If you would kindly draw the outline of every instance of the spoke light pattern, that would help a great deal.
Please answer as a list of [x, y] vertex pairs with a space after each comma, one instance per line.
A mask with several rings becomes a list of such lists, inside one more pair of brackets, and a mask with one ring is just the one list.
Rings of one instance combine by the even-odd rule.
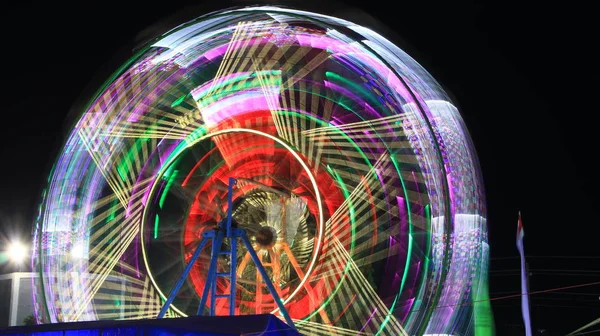
[[[37, 318], [45, 322], [154, 318], [204, 232], [226, 217], [228, 177], [238, 178], [232, 210], [234, 225], [245, 228], [262, 262], [300, 332], [312, 335], [486, 335], [494, 332], [487, 296], [488, 247], [484, 190], [475, 151], [457, 108], [435, 80], [406, 53], [372, 30], [337, 18], [279, 7], [250, 7], [213, 13], [184, 24], [156, 38], [113, 74], [81, 113], [50, 174], [37, 221], [33, 265], [39, 271], [34, 298]], [[226, 273], [233, 257], [237, 260], [235, 289], [227, 278], [217, 280], [217, 293], [236, 292], [236, 314], [277, 313], [277, 308], [243, 247], [234, 253], [218, 257], [218, 270]], [[168, 316], [195, 315], [205, 281], [210, 249], [206, 248], [168, 312]], [[228, 301], [217, 298], [217, 315], [229, 312]]]

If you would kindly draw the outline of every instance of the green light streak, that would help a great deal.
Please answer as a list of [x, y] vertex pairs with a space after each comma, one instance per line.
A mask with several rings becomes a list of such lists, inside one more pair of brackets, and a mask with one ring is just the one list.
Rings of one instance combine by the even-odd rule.
[[[401, 283], [400, 292], [401, 293], [403, 289], [406, 279], [410, 262], [410, 258], [412, 253], [412, 234], [413, 236], [412, 228], [413, 224], [412, 219], [412, 214], [411, 214], [409, 201], [407, 197], [405, 197], [405, 201], [407, 209], [408, 222], [409, 230], [409, 243], [407, 256], [404, 273]], [[391, 160], [395, 167], [398, 173], [402, 185], [403, 191], [405, 196], [408, 195], [406, 187], [404, 180], [401, 176], [401, 171], [396, 160], [394, 155], [390, 155]]]
[[336, 81], [340, 82], [344, 85], [348, 87], [353, 88], [349, 91], [355, 92], [359, 92], [374, 105], [378, 106], [382, 104], [377, 100], [372, 91], [367, 90], [364, 86], [356, 83], [350, 80], [335, 73], [331, 72], [326, 72], [325, 74], [327, 78]]
[[393, 310], [393, 306], [394, 308], [400, 295], [396, 295], [393, 302], [391, 306], [390, 313], [388, 313], [383, 321], [379, 330], [376, 334], [377, 335], [379, 335], [385, 326], [389, 321], [391, 317], [392, 314], [391, 313]]
[[172, 103], [171, 106], [171, 107], [175, 107], [181, 104], [186, 98], [186, 97], [190, 95], [191, 94], [185, 94], [187, 95], [183, 95]]
[[[178, 171], [179, 170], [174, 170], [173, 173], [168, 176], [168, 181], [161, 195], [159, 202], [159, 206], [162, 210], [164, 202], [168, 193], [168, 191], [173, 183], [177, 175]], [[176, 165], [176, 163], [172, 165], [168, 168], [170, 169]], [[167, 171], [164, 176], [166, 177], [168, 172], [170, 173], [170, 171]]]
[[129, 171], [128, 167], [134, 167], [134, 163], [137, 156], [140, 151], [140, 147], [144, 145], [140, 143], [145, 139], [141, 138], [135, 141], [129, 149], [127, 153], [119, 163], [117, 167], [117, 171], [119, 175], [124, 183], [126, 180], [127, 172]]
[[342, 189], [344, 196], [348, 201], [348, 205], [350, 214], [351, 226], [351, 240], [350, 255], [352, 255], [354, 250], [355, 244], [355, 235], [356, 231], [355, 222], [356, 224], [355, 217], [355, 213], [353, 205], [350, 199], [350, 193], [346, 187], [346, 186], [342, 179], [336, 171], [332, 169], [327, 166], [334, 175], [338, 183]]
[[112, 204], [111, 209], [112, 210], [108, 217], [107, 218], [106, 223], [108, 223], [115, 219], [116, 215], [117, 205], [119, 204], [117, 199], [115, 199]]
[[494, 320], [493, 316], [491, 313], [491, 307], [489, 299], [489, 294], [487, 276], [488, 263], [489, 254], [484, 250], [488, 247], [482, 242], [480, 254], [481, 260], [473, 281], [473, 289], [471, 293], [471, 297], [474, 307], [473, 311], [475, 328], [474, 326], [475, 336], [484, 336], [495, 335]]
[[[259, 71], [252, 73], [242, 73], [238, 75], [221, 82], [217, 83], [213, 86], [210, 85], [201, 91], [196, 95], [196, 100], [200, 102], [201, 100], [201, 105], [206, 106], [221, 99], [225, 96], [238, 91], [245, 90], [250, 88], [261, 87], [261, 82], [267, 86], [281, 86], [281, 70], [266, 70], [264, 71]], [[215, 92], [217, 90], [223, 89], [223, 87], [227, 89], [223, 91]], [[231, 85], [236, 82], [239, 82], [237, 84]], [[209, 90], [212, 91], [209, 96]], [[230, 84], [231, 87], [227, 88]]]
[[413, 225], [412, 220], [409, 201], [406, 196], [408, 195], [405, 183], [403, 177], [402, 179], [401, 171], [397, 162], [394, 155], [390, 155], [390, 158], [397, 172], [402, 185], [404, 195], [407, 209], [408, 223], [409, 231], [407, 256], [404, 271], [403, 277], [402, 277], [400, 289], [396, 296], [392, 305], [389, 310], [389, 312], [380, 327], [376, 335], [376, 336], [381, 333], [388, 322], [391, 314], [394, 311], [397, 300], [403, 291], [406, 280], [408, 273], [412, 251], [413, 240], [412, 235], [413, 235], [412, 228]]
[[159, 218], [159, 216], [157, 213], [155, 217], [154, 230], [154, 239], [157, 239], [158, 237]]
[[123, 181], [125, 182], [126, 180], [125, 175], [126, 175], [123, 171], [124, 168], [122, 166], [118, 166], [117, 169], [117, 171], [122, 180]]
[[[424, 261], [423, 273], [421, 276], [421, 284], [426, 281], [429, 271], [431, 249], [431, 207], [428, 203], [424, 208], [424, 214], [426, 222], [426, 228], [428, 228], [428, 231], [423, 231], [426, 236], [425, 240], [426, 244], [425, 250]], [[416, 298], [421, 297], [426, 289], [423, 285], [421, 285], [418, 293], [415, 297], [415, 304], [412, 304], [411, 311], [418, 311], [422, 310], [420, 307], [422, 300]], [[410, 324], [412, 320], [416, 319], [416, 315], [411, 314], [405, 322], [406, 324]]]
[[192, 132], [185, 138], [185, 142], [188, 144], [191, 144], [195, 142], [199, 139], [207, 134], [207, 130], [206, 127], [203, 126], [198, 128]]

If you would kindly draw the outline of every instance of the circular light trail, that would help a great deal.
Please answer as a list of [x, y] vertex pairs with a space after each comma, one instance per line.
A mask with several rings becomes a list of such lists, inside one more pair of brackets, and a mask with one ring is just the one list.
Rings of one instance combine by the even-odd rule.
[[[276, 7], [248, 7], [211, 13], [177, 27], [151, 41], [108, 79], [78, 117], [48, 178], [37, 220], [32, 263], [39, 276], [35, 281], [34, 304], [38, 321], [47, 322], [118, 319], [155, 318], [205, 230], [211, 230], [227, 213], [227, 183], [230, 176], [239, 179], [233, 193], [233, 223], [246, 231], [270, 278], [301, 333], [315, 335], [487, 334], [493, 327], [487, 293], [488, 257], [486, 209], [481, 173], [474, 148], [458, 109], [432, 76], [402, 50], [372, 30], [335, 17]], [[236, 255], [218, 257], [217, 270], [224, 273], [236, 258], [236, 286], [226, 279], [217, 280], [217, 294], [236, 293], [235, 314], [277, 313], [276, 306], [250, 261], [248, 251], [241, 247]], [[210, 253], [205, 247], [166, 316], [173, 317], [194, 314], [200, 302]], [[217, 315], [229, 312], [228, 301], [217, 299]]]
[[[250, 129], [233, 128], [214, 132], [206, 135], [191, 142], [185, 142], [187, 147], [180, 149], [182, 150], [193, 145], [198, 142], [214, 136], [231, 133], [251, 133], [268, 138], [278, 143], [293, 155], [296, 160], [300, 163], [310, 180], [316, 196], [315, 198], [317, 203], [319, 220], [318, 222], [319, 230], [319, 234], [316, 238], [316, 243], [315, 250], [320, 251], [323, 238], [324, 224], [322, 202], [317, 183], [309, 167], [303, 162], [301, 157], [288, 145], [280, 139], [271, 135], [256, 130]], [[318, 254], [314, 253], [311, 261], [306, 273], [300, 283], [296, 288], [293, 293], [284, 299], [284, 304], [290, 301], [297, 292], [301, 290], [308, 277], [312, 272], [316, 264]], [[148, 272], [148, 276], [152, 282], [161, 297], [166, 301], [166, 297], [153, 278], [151, 272]], [[142, 234], [141, 239], [141, 247], [144, 258], [146, 269], [150, 270], [147, 260]], [[164, 169], [167, 169], [173, 161], [177, 160], [177, 154], [174, 154], [169, 162], [163, 165]], [[183, 316], [188, 316], [184, 313], [172, 305], [174, 310]], [[154, 187], [158, 184], [154, 184], [150, 190], [150, 195], [152, 195]], [[142, 224], [141, 231], [143, 232], [144, 217], [142, 217]], [[160, 171], [159, 177], [165, 173]]]

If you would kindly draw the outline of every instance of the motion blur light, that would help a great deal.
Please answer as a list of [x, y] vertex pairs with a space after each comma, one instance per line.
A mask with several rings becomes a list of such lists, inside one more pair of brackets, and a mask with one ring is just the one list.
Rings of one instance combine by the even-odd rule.
[[78, 260], [79, 259], [83, 259], [84, 255], [84, 249], [82, 244], [76, 244], [72, 249], [70, 253], [72, 259]]
[[[36, 227], [32, 261], [40, 275], [35, 281], [35, 312], [55, 322], [114, 319], [125, 311], [94, 297], [113, 297], [117, 278], [128, 298], [127, 307], [140, 318], [155, 318], [173, 284], [171, 274], [181, 273], [203, 235], [225, 218], [225, 199], [232, 194], [231, 217], [260, 250], [259, 256], [292, 319], [297, 320], [300, 333], [316, 335], [373, 333], [382, 336], [410, 335], [493, 334], [493, 323], [487, 285], [489, 252], [485, 197], [478, 160], [459, 110], [437, 82], [409, 55], [373, 30], [339, 18], [287, 8], [256, 6], [216, 11], [180, 25], [152, 40], [121, 67], [74, 117], [74, 124], [50, 174]], [[221, 276], [210, 297], [240, 292], [234, 311], [239, 315], [278, 313], [244, 247], [214, 259], [207, 247], [191, 269], [185, 295], [178, 296], [169, 307], [175, 317], [203, 312], [209, 262], [217, 259], [217, 269], [229, 269], [234, 263], [238, 280]], [[221, 303], [213, 315], [227, 315], [231, 308]], [[241, 182], [230, 194], [226, 181], [232, 177]], [[150, 285], [140, 296], [140, 283]], [[81, 274], [94, 275], [81, 282]]]
[[12, 242], [11, 244], [10, 242], [7, 252], [8, 256], [10, 260], [16, 263], [21, 263], [25, 260], [27, 253], [27, 251], [25, 245], [19, 242]]

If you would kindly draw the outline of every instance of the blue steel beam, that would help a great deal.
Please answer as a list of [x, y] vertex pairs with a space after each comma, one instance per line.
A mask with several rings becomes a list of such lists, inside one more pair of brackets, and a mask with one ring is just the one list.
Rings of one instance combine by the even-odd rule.
[[162, 318], [166, 313], [168, 309], [173, 301], [188, 275], [193, 265], [198, 258], [202, 250], [206, 244], [208, 240], [206, 236], [203, 236], [203, 238], [193, 254], [184, 271], [180, 277], [171, 291], [166, 301], [158, 315], [157, 318]]
[[249, 253], [261, 275], [275, 302], [279, 308], [281, 313], [284, 317], [287, 323], [293, 328], [297, 331], [297, 330], [284, 305], [281, 299], [275, 289], [273, 284], [270, 279], [252, 246], [244, 230], [240, 229], [235, 229], [235, 230], [244, 243]]

